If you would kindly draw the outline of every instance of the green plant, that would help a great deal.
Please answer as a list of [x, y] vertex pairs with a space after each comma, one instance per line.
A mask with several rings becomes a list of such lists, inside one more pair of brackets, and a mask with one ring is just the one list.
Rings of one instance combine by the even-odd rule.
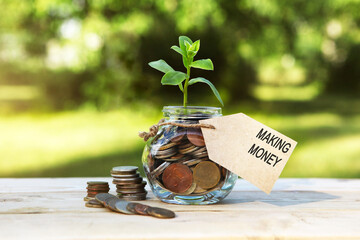
[[212, 90], [214, 94], [222, 105], [224, 105], [219, 93], [213, 84], [208, 80], [204, 78], [200, 77], [190, 79], [190, 70], [192, 67], [207, 70], [212, 70], [214, 69], [212, 61], [209, 59], [202, 59], [194, 61], [194, 57], [199, 50], [200, 46], [200, 39], [194, 42], [189, 38], [185, 36], [179, 36], [179, 46], [173, 46], [170, 48], [182, 55], [183, 64], [186, 69], [186, 73], [174, 70], [171, 66], [161, 59], [157, 61], [153, 61], [149, 63], [151, 67], [164, 73], [165, 73], [161, 80], [162, 85], [178, 85], [180, 89], [183, 93], [183, 106], [186, 107], [188, 102], [188, 86], [196, 83], [201, 82], [209, 85]]

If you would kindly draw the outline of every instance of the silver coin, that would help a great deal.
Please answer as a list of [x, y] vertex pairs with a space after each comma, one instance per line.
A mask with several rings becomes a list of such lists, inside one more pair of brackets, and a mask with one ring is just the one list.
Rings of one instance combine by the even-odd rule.
[[155, 177], [160, 176], [163, 171], [170, 165], [170, 162], [165, 162], [163, 163], [152, 172], [151, 174], [155, 176]]
[[138, 177], [136, 178], [117, 178], [115, 179], [114, 177], [113, 183], [120, 184], [118, 185], [125, 184], [138, 184], [142, 182], [143, 180], [143, 178], [142, 177]]
[[137, 166], [117, 166], [112, 168], [112, 172], [124, 173], [131, 172], [135, 172], [139, 169], [138, 168]]
[[118, 189], [142, 189], [146, 186], [147, 182], [143, 181], [141, 183], [135, 184], [122, 184], [124, 185], [117, 184], [116, 187]]
[[179, 147], [179, 152], [182, 154], [188, 154], [193, 152], [197, 150], [199, 148], [194, 145], [193, 145], [187, 148], [181, 149]]
[[156, 151], [155, 156], [155, 157], [159, 159], [163, 159], [171, 157], [177, 154], [177, 152], [175, 148], [171, 148], [171, 149], [164, 150], [160, 151], [161, 150]]
[[130, 174], [124, 175], [126, 174], [122, 175], [116, 174], [112, 174], [110, 175], [114, 178], [136, 178], [140, 176], [139, 173], [134, 173], [136, 174]]
[[106, 201], [111, 198], [116, 198], [116, 196], [108, 193], [100, 193], [96, 195], [95, 198], [95, 199], [103, 204], [105, 204]]
[[197, 154], [205, 152], [207, 152], [207, 151], [206, 147], [200, 147], [200, 148], [192, 153], [193, 154]]
[[114, 205], [115, 211], [126, 214], [132, 215], [135, 214], [131, 212], [127, 209], [127, 205], [129, 204], [129, 202], [122, 200], [118, 199], [120, 200], [116, 201]]
[[172, 157], [163, 159], [165, 161], [171, 162], [173, 161], [177, 161], [183, 159], [185, 156], [182, 154], [177, 154], [173, 156]]
[[192, 159], [190, 160], [184, 161], [183, 164], [189, 166], [193, 166], [201, 162], [202, 161], [204, 160], [200, 159]]

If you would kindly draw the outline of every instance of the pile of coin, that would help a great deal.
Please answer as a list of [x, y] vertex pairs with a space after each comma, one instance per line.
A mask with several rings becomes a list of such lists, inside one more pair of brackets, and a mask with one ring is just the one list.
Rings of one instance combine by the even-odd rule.
[[131, 214], [136, 214], [140, 215], [151, 216], [159, 218], [173, 218], [175, 217], [175, 213], [170, 210], [166, 209], [153, 207], [146, 205], [145, 205], [138, 203], [128, 202], [113, 195], [104, 193], [101, 193], [96, 195], [96, 201], [98, 201], [98, 203], [103, 205], [107, 208], [115, 212], [117, 212], [130, 215]]
[[95, 199], [95, 196], [99, 193], [108, 193], [110, 189], [109, 186], [108, 182], [102, 181], [88, 181], [87, 184], [87, 195], [88, 196], [84, 197], [84, 201], [87, 201]]
[[209, 160], [207, 151], [202, 133], [199, 128], [184, 128], [173, 126], [161, 129], [163, 130], [155, 137], [151, 144], [149, 153], [147, 159], [148, 177], [157, 183], [161, 187], [169, 191], [179, 195], [202, 195], [220, 188], [224, 184], [228, 170]]
[[87, 195], [88, 196], [84, 197], [84, 201], [86, 201], [85, 206], [90, 207], [102, 207], [102, 205], [98, 203], [95, 199], [95, 196], [100, 193], [108, 193], [110, 189], [109, 186], [108, 182], [102, 181], [88, 181], [87, 184]]
[[139, 174], [137, 171], [139, 167], [133, 166], [119, 166], [112, 168], [110, 173], [113, 178], [113, 182], [116, 186], [117, 190], [115, 191], [118, 193], [118, 197], [125, 200], [133, 201], [146, 200], [147, 191], [145, 189], [145, 185], [147, 184]]

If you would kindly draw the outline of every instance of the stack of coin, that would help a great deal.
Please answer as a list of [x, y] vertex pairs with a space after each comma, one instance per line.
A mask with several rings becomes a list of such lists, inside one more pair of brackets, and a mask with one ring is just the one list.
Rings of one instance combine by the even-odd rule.
[[145, 185], [147, 184], [139, 174], [137, 171], [139, 167], [133, 166], [119, 166], [113, 168], [110, 173], [113, 178], [113, 182], [116, 186], [118, 195], [119, 198], [132, 201], [145, 200], [146, 198], [147, 192], [145, 189]]
[[95, 195], [99, 193], [108, 193], [110, 189], [109, 186], [108, 182], [102, 181], [91, 181], [87, 182], [87, 195], [84, 199], [84, 201], [87, 201], [95, 199]]
[[229, 171], [215, 163], [209, 159], [203, 136], [201, 130], [197, 128], [185, 128], [170, 126], [162, 130], [152, 142], [150, 148], [151, 149], [147, 157], [147, 167], [149, 171], [148, 177], [154, 180], [161, 187], [178, 195], [202, 195], [220, 188], [224, 183], [228, 172]]

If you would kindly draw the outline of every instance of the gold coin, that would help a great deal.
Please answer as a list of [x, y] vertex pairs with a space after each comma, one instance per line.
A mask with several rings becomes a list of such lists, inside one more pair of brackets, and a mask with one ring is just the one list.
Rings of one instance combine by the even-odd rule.
[[180, 149], [179, 147], [179, 152], [182, 154], [188, 154], [193, 152], [197, 150], [199, 148], [194, 145], [190, 145], [192, 146], [186, 148], [182, 148]]
[[84, 201], [89, 201], [96, 198], [92, 197], [86, 197], [88, 196], [84, 197]]
[[162, 145], [163, 146], [160, 146], [158, 150], [165, 150], [173, 147], [177, 144], [176, 143], [170, 142], [170, 143]]
[[196, 165], [196, 166], [193, 171], [193, 177], [196, 184], [201, 188], [205, 189], [209, 189], [214, 187], [219, 183], [220, 179], [221, 176], [220, 171], [216, 164], [210, 161], [203, 161]]
[[175, 213], [173, 211], [166, 209], [154, 207], [150, 207], [145, 211], [150, 215], [159, 218], [173, 218], [175, 217]]
[[180, 194], [184, 195], [189, 195], [193, 193], [197, 186], [195, 182], [193, 182], [190, 188], [186, 191]]
[[194, 191], [193, 192], [193, 193], [198, 194], [199, 193], [203, 193], [207, 191], [208, 190], [203, 189], [197, 185], [196, 186], [196, 187]]
[[88, 202], [86, 202], [85, 205], [86, 207], [93, 208], [104, 208], [104, 206], [100, 204], [101, 205], [93, 204], [92, 204]]

